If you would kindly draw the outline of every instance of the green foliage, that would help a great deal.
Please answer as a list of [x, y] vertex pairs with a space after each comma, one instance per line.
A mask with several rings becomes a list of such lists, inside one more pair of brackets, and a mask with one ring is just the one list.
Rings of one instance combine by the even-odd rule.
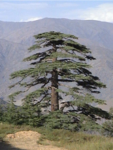
[[41, 114], [41, 110], [40, 107], [36, 106], [38, 105], [33, 104], [28, 100], [26, 100], [21, 108], [21, 116], [23, 117], [21, 117], [24, 123], [28, 125], [35, 126], [41, 126], [44, 120], [44, 118]]
[[42, 135], [38, 143], [44, 143], [45, 140], [49, 140], [53, 142], [55, 146], [63, 147], [68, 150], [112, 150], [113, 148], [113, 138], [107, 138], [102, 136], [96, 135], [84, 134], [86, 133], [80, 132], [72, 132], [65, 130], [56, 129], [52, 130], [48, 130], [44, 128], [40, 129], [39, 131]]
[[78, 129], [78, 124], [73, 122], [75, 122], [74, 118], [75, 119], [78, 119], [73, 117], [74, 116], [64, 114], [60, 111], [54, 111], [56, 112], [51, 112], [50, 114], [46, 116], [44, 127], [48, 129], [64, 129], [73, 131], [77, 131]]
[[103, 135], [108, 136], [109, 136], [113, 137], [113, 120], [109, 121], [105, 121], [107, 122], [103, 123], [103, 133], [102, 131]]
[[89, 132], [98, 131], [100, 130], [100, 126], [93, 120], [89, 117], [89, 118], [82, 114], [76, 114], [72, 112], [68, 113], [63, 113], [60, 111], [54, 111], [56, 112], [52, 112], [48, 115], [47, 115], [45, 120], [44, 127], [48, 129], [63, 129], [73, 131], [87, 131]]
[[102, 130], [103, 135], [109, 136], [113, 137], [113, 107], [111, 107], [109, 112], [111, 116], [111, 120], [107, 120], [103, 123], [102, 128], [103, 126], [103, 132]]
[[[90, 128], [95, 129], [93, 128], [98, 128], [96, 121], [102, 118], [110, 118], [110, 114], [98, 108], [93, 106], [92, 104], [98, 105], [99, 104], [106, 104], [103, 100], [96, 99], [91, 93], [99, 93], [99, 88], [105, 88], [106, 86], [102, 83], [100, 81], [98, 77], [92, 75], [92, 73], [88, 70], [91, 66], [87, 64], [87, 60], [94, 60], [95, 58], [91, 55], [91, 51], [85, 46], [78, 43], [77, 40], [78, 38], [73, 35], [66, 34], [58, 32], [50, 31], [52, 32], [47, 32], [39, 34], [34, 36], [36, 40], [36, 42], [33, 46], [29, 48], [29, 51], [36, 50], [36, 53], [24, 59], [24, 61], [31, 61], [30, 65], [33, 67], [23, 70], [17, 71], [11, 74], [11, 79], [18, 78], [21, 80], [10, 86], [10, 88], [14, 87], [18, 85], [25, 87], [25, 91], [19, 91], [15, 93], [10, 95], [10, 97], [13, 101], [17, 94], [25, 92], [25, 96], [23, 99], [23, 106], [21, 109], [21, 113], [19, 112], [24, 121], [24, 123], [29, 124], [35, 126], [43, 125], [47, 127], [54, 128], [58, 128], [71, 130], [75, 131], [80, 129], [85, 130]], [[54, 107], [60, 104], [61, 104], [59, 108], [56, 112], [45, 115], [44, 110], [50, 110], [51, 103]], [[53, 99], [52, 99], [51, 95], [53, 95], [52, 91], [53, 87], [57, 95], [54, 94]], [[29, 89], [33, 87], [37, 88], [32, 93]], [[57, 97], [57, 104], [51, 102]], [[69, 97], [68, 101], [63, 101], [67, 96]], [[29, 76], [29, 81], [27, 80]]]
[[2, 138], [4, 140], [3, 138], [6, 137], [7, 134], [11, 134], [21, 131], [27, 131], [32, 130], [36, 130], [36, 129], [30, 126], [24, 125], [17, 125], [11, 124], [4, 122], [0, 122], [0, 138]]
[[[111, 138], [95, 135], [91, 135], [79, 132], [72, 132], [65, 130], [56, 129], [52, 130], [48, 130], [44, 128], [34, 128], [30, 126], [22, 125], [14, 125], [1, 122], [0, 125], [0, 139], [4, 140], [4, 137], [8, 134], [13, 134], [20, 131], [35, 131], [41, 134], [41, 136], [39, 140], [37, 142], [41, 144], [46, 144], [48, 141], [49, 145], [54, 145], [58, 147], [64, 148], [68, 150], [112, 150], [113, 148], [113, 138]], [[38, 148], [38, 145], [37, 146]]]
[[3, 119], [3, 106], [0, 106], [0, 121], [4, 120]]
[[18, 107], [14, 105], [14, 101], [12, 99], [9, 104], [8, 104], [4, 110], [3, 111], [3, 107], [1, 107], [0, 112], [0, 121], [9, 123], [17, 125], [21, 125], [24, 124], [32, 126], [40, 126], [44, 123], [45, 119], [45, 116], [41, 115], [41, 111], [39, 107], [36, 106], [38, 105], [34, 105], [29, 102], [30, 101], [24, 101], [26, 102], [22, 105], [24, 106], [18, 106]]
[[12, 99], [9, 103], [9, 105], [8, 103], [4, 111], [3, 112], [3, 117], [2, 121], [16, 124], [19, 124], [19, 120], [20, 116], [19, 112], [19, 108], [18, 108], [14, 105], [14, 101]]
[[9, 98], [11, 101], [13, 105], [13, 102], [16, 96], [20, 94], [22, 91], [18, 91], [14, 93], [9, 95]]

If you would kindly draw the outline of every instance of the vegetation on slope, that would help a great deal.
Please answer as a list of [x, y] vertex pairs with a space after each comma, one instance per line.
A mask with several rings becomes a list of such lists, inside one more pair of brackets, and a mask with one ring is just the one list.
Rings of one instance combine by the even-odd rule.
[[4, 139], [4, 137], [8, 134], [15, 133], [19, 131], [26, 131], [30, 130], [39, 132], [40, 134], [41, 132], [41, 136], [39, 140], [37, 139], [38, 144], [42, 144], [43, 145], [47, 144], [47, 140], [51, 141], [51, 145], [52, 144], [59, 147], [63, 147], [67, 149], [68, 150], [113, 150], [113, 138], [111, 138], [95, 135], [89, 135], [84, 133], [72, 132], [65, 130], [58, 130], [56, 129], [52, 130], [48, 130], [44, 128], [35, 128], [28, 126], [19, 126], [4, 123], [0, 123], [0, 137]]
[[[96, 93], [96, 94], [100, 93], [99, 89], [107, 87], [101, 81], [98, 77], [93, 75], [89, 69], [91, 66], [87, 62], [95, 59], [91, 54], [91, 52], [86, 46], [82, 45], [77, 42], [77, 37], [73, 35], [56, 32], [52, 31], [43, 33], [34, 36], [36, 40], [35, 45], [29, 48], [29, 51], [34, 51], [34, 54], [24, 59], [24, 61], [30, 61], [30, 68], [23, 70], [16, 71], [11, 74], [11, 79], [19, 78], [18, 82], [17, 82], [9, 87], [12, 88], [18, 85], [25, 88], [14, 93], [9, 96], [12, 102], [18, 94], [25, 94], [22, 100], [23, 101], [23, 105], [19, 113], [21, 117], [17, 119], [21, 122], [37, 126], [43, 126], [48, 128], [59, 129], [67, 129], [73, 131], [81, 131], [79, 130], [88, 131], [92, 130], [95, 128], [99, 129], [99, 124], [96, 122], [102, 118], [109, 119], [110, 117], [109, 113], [95, 106], [100, 104], [105, 104], [105, 101], [96, 98], [91, 94]], [[35, 89], [32, 93], [30, 90], [31, 88]], [[96, 105], [92, 105], [93, 102]]]
[[[29, 49], [30, 51], [46, 47], [47, 49], [37, 52], [29, 57], [25, 58], [24, 61], [32, 61], [31, 64], [33, 67], [23, 70], [18, 71], [11, 74], [11, 79], [19, 77], [20, 81], [10, 86], [12, 88], [19, 84], [21, 86], [28, 88], [24, 91], [18, 91], [10, 95], [11, 102], [9, 104], [6, 109], [2, 107], [0, 109], [0, 121], [14, 124], [16, 125], [10, 125], [1, 123], [1, 139], [8, 133], [15, 132], [24, 128], [23, 124], [33, 126], [32, 130], [35, 130], [43, 134], [38, 142], [43, 143], [45, 139], [52, 140], [58, 146], [62, 146], [70, 150], [74, 149], [77, 150], [81, 149], [84, 150], [94, 149], [99, 150], [111, 150], [113, 147], [112, 138], [107, 138], [99, 136], [89, 135], [79, 132], [79, 133], [74, 131], [83, 131], [89, 133], [96, 131], [96, 130], [101, 131], [102, 126], [99, 125], [97, 121], [103, 119], [101, 118], [110, 119], [113, 115], [91, 104], [102, 104], [106, 103], [103, 100], [97, 99], [90, 94], [95, 93], [99, 93], [99, 88], [103, 88], [107, 86], [100, 82], [99, 78], [93, 75], [89, 70], [90, 66], [86, 61], [96, 59], [90, 55], [91, 51], [83, 45], [81, 45], [75, 41], [76, 37], [72, 35], [68, 35], [58, 32], [53, 31], [40, 34], [35, 36], [36, 40], [36, 44]], [[37, 86], [38, 84], [37, 90], [26, 95], [23, 99], [23, 105], [20, 107], [15, 107], [14, 103], [14, 99], [18, 94], [23, 93], [27, 91], [32, 87]], [[68, 96], [68, 101], [64, 101], [67, 96]], [[28, 129], [32, 129], [29, 126]], [[106, 140], [106, 143], [103, 141]], [[43, 112], [46, 110], [47, 112]], [[105, 124], [103, 127], [105, 128]]]

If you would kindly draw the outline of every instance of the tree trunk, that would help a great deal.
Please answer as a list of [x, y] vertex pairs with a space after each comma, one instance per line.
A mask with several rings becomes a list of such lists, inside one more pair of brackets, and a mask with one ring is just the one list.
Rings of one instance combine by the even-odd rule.
[[[58, 92], [55, 90], [58, 89], [58, 74], [56, 68], [54, 68], [52, 72], [52, 76], [51, 85], [52, 86], [51, 91], [51, 111], [54, 111], [59, 110], [59, 105], [58, 96]], [[55, 62], [57, 59], [58, 58], [53, 58], [52, 62]]]

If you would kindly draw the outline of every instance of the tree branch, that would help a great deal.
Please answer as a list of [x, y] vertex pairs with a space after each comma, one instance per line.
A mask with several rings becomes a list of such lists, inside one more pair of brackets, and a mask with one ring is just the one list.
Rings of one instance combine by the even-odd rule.
[[58, 79], [59, 82], [74, 82], [75, 80], [63, 79]]

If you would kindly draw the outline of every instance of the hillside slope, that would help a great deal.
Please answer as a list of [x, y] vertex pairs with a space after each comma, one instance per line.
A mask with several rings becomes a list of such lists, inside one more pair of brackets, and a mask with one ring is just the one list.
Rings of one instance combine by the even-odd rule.
[[102, 90], [101, 94], [97, 97], [108, 100], [112, 98], [113, 98], [113, 65], [113, 32], [113, 24], [104, 22], [94, 21], [71, 20], [65, 19], [54, 19], [46, 18], [37, 21], [31, 22], [22, 23], [4, 22], [0, 22], [0, 90], [1, 88], [0, 93], [1, 97], [4, 97], [6, 101], [7, 99], [7, 95], [12, 91], [9, 91], [8, 86], [13, 82], [9, 80], [9, 77], [10, 73], [16, 70], [22, 69], [27, 67], [27, 63], [22, 63], [22, 59], [29, 55], [27, 50], [29, 46], [31, 46], [34, 42], [33, 34], [34, 35], [42, 32], [51, 31], [58, 31], [69, 34], [73, 34], [79, 37], [79, 42], [86, 45], [87, 47], [91, 49], [93, 54], [97, 59], [94, 61], [90, 62], [93, 67], [92, 70], [94, 74], [99, 76], [102, 82], [104, 82], [107, 86], [107, 88]]

